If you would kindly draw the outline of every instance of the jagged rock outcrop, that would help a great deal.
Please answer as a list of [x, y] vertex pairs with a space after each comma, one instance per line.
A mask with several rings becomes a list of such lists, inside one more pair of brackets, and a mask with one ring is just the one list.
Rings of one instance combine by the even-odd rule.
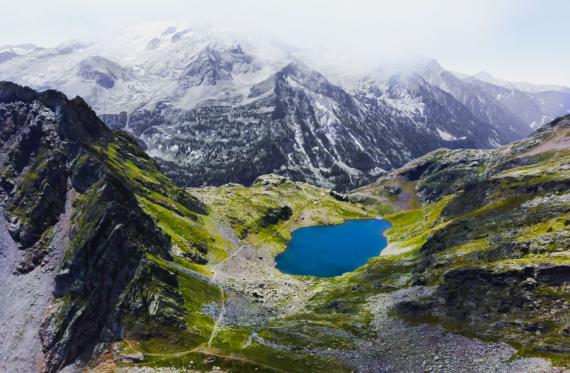
[[420, 319], [430, 317], [439, 319], [456, 329], [485, 338], [502, 340], [521, 346], [523, 350], [531, 350], [533, 345], [535, 353], [558, 355], [570, 354], [570, 344], [567, 337], [567, 316], [570, 311], [570, 303], [563, 301], [566, 293], [565, 289], [570, 283], [570, 266], [566, 264], [552, 264], [528, 263], [527, 265], [515, 266], [500, 270], [496, 269], [472, 268], [458, 269], [447, 272], [444, 277], [444, 283], [431, 298], [418, 302], [404, 302], [396, 305], [396, 311], [409, 319]]
[[253, 57], [245, 53], [239, 45], [233, 48], [225, 49], [216, 48], [212, 46], [208, 46], [202, 50], [184, 70], [178, 80], [178, 89], [181, 93], [190, 88], [203, 85], [215, 85], [220, 82], [232, 80], [232, 73], [249, 73], [254, 72], [260, 68], [254, 64]]

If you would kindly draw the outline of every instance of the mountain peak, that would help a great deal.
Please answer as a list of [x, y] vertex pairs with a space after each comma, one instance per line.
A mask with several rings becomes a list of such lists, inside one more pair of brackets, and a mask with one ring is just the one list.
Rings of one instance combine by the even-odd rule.
[[258, 67], [254, 62], [253, 56], [244, 53], [240, 45], [237, 45], [229, 49], [224, 49], [217, 44], [211, 43], [201, 50], [185, 69], [178, 81], [178, 88], [181, 93], [190, 88], [203, 85], [208, 86], [216, 85], [218, 82], [231, 80], [234, 73], [240, 74], [257, 71]]
[[497, 79], [489, 73], [485, 71], [479, 71], [479, 72], [473, 75], [472, 76], [478, 79], [483, 80], [495, 81]]
[[[250, 163], [251, 144], [272, 144], [281, 150], [266, 150], [262, 164], [256, 173], [283, 173], [290, 177], [308, 178], [322, 185], [344, 188], [357, 185], [378, 175], [379, 169], [390, 169], [437, 147], [494, 147], [522, 137], [530, 131], [530, 124], [537, 127], [570, 109], [570, 94], [535, 96], [512, 90], [508, 94], [489, 84], [479, 84], [452, 75], [434, 59], [413, 57], [401, 63], [379, 67], [370, 74], [340, 76], [334, 67], [322, 71], [301, 50], [212, 28], [189, 27], [173, 22], [160, 22], [132, 28], [110, 40], [89, 45], [75, 44], [34, 52], [24, 56], [5, 56], [10, 59], [0, 64], [0, 77], [40, 89], [57, 88], [71, 96], [80, 95], [101, 114], [108, 124], [133, 132], [177, 179], [199, 184], [235, 181], [250, 182], [257, 176], [235, 171], [228, 158], [239, 158], [235, 164]], [[210, 155], [212, 130], [219, 139], [219, 149]], [[206, 173], [214, 164], [219, 172], [214, 176]], [[284, 120], [292, 128], [280, 133]], [[237, 145], [231, 149], [224, 146], [229, 143]], [[271, 157], [277, 152], [283, 152], [279, 157]]]

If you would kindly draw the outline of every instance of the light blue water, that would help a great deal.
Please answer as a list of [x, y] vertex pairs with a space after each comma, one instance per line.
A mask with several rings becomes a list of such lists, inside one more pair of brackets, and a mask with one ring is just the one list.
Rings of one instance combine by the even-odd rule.
[[320, 277], [333, 277], [352, 271], [366, 263], [368, 259], [379, 254], [387, 245], [387, 241], [383, 234], [391, 225], [386, 221], [381, 219], [368, 219], [366, 220], [350, 220], [339, 225], [306, 227], [295, 230], [292, 234], [292, 238], [285, 251], [276, 257], [276, 267], [282, 272], [297, 275], [310, 275]]

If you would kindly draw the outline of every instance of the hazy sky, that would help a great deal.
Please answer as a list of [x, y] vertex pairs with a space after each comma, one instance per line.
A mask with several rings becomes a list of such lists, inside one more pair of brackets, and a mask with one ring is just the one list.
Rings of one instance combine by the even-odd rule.
[[436, 58], [445, 67], [459, 72], [472, 73], [485, 70], [501, 79], [570, 85], [570, 1], [564, 0], [336, 0], [101, 0], [94, 1], [62, 0], [0, 0], [2, 15], [0, 25], [0, 44], [33, 43], [43, 46], [52, 46], [70, 39], [95, 39], [111, 36], [123, 27], [146, 21], [169, 19], [194, 24], [219, 26], [242, 32], [259, 33], [303, 47], [326, 47], [335, 53], [352, 55], [372, 62], [403, 55], [412, 54]]

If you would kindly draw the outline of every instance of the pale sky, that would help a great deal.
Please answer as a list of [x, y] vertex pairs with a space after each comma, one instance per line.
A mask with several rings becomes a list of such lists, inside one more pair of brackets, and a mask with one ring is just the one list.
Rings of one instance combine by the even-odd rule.
[[306, 48], [326, 48], [336, 54], [354, 56], [372, 63], [393, 57], [411, 54], [436, 58], [445, 68], [464, 73], [474, 73], [484, 70], [504, 80], [570, 85], [570, 1], [564, 0], [162, 0], [96, 0], [88, 1], [66, 0], [0, 0], [1, 17], [0, 26], [0, 44], [33, 43], [42, 46], [52, 46], [71, 39], [95, 40], [112, 35], [127, 26], [152, 20], [174, 20], [186, 23], [221, 27], [242, 32], [260, 34]]

